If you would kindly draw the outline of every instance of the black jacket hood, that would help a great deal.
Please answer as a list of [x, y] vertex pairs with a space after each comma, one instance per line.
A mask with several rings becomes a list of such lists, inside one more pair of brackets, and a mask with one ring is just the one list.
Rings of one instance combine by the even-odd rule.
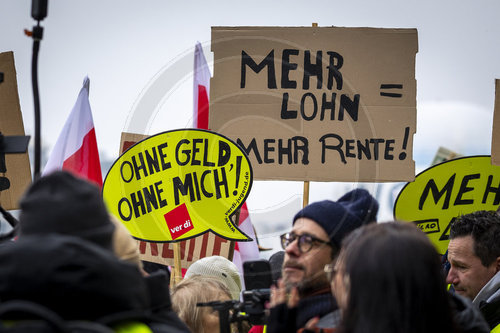
[[120, 261], [110, 252], [92, 243], [73, 236], [52, 235], [25, 235], [15, 242], [2, 243], [0, 247], [0, 300], [27, 300], [41, 304], [56, 312], [62, 317], [69, 320], [93, 320], [117, 312], [142, 310], [147, 308], [149, 301], [147, 294], [147, 287], [141, 275], [136, 266]]

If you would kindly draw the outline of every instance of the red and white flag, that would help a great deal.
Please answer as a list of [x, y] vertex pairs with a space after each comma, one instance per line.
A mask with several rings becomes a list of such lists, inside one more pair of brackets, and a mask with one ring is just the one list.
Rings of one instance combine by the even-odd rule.
[[193, 126], [195, 128], [204, 129], [208, 129], [209, 109], [209, 97], [210, 77], [211, 77], [209, 68], [204, 55], [201, 44], [198, 41], [195, 47], [194, 64], [194, 95]]
[[[209, 101], [210, 71], [207, 63], [200, 43], [198, 42], [195, 48], [194, 73], [194, 104], [193, 127], [203, 129], [208, 129]], [[255, 234], [246, 203], [245, 202], [241, 208], [239, 222], [239, 229], [254, 240], [251, 242], [236, 242], [233, 257], [233, 262], [238, 268], [243, 277], [243, 272], [242, 263], [246, 261], [259, 259], [259, 252]]]
[[91, 110], [89, 102], [89, 78], [85, 77], [82, 88], [79, 93], [77, 100], [50, 155], [43, 172], [44, 175], [56, 170], [66, 170], [91, 181], [102, 187], [102, 176], [100, 162]]
[[[238, 268], [243, 277], [243, 262], [252, 260], [256, 260], [260, 258], [258, 246], [253, 226], [251, 221], [246, 203], [244, 203], [240, 210], [239, 223], [239, 229], [248, 236], [254, 239], [250, 242], [236, 242], [235, 245], [233, 257], [233, 262]], [[244, 285], [244, 281], [241, 278], [242, 285]]]

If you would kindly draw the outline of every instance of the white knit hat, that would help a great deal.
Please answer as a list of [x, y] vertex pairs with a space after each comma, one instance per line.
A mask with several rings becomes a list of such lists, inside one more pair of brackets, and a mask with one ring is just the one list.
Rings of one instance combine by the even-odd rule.
[[211, 256], [209, 257], [201, 258], [192, 264], [187, 270], [185, 274], [186, 278], [191, 276], [198, 275], [211, 276], [220, 279], [228, 288], [234, 300], [239, 300], [241, 291], [241, 282], [238, 269], [235, 264], [224, 257], [220, 256]]

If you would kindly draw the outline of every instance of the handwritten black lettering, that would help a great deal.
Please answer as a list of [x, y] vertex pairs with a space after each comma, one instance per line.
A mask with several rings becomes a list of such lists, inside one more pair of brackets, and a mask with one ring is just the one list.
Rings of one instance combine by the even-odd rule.
[[322, 136], [319, 140], [321, 144], [321, 162], [322, 164], [326, 163], [327, 151], [336, 151], [342, 163], [347, 164], [347, 158], [356, 158], [360, 160], [364, 157], [368, 160], [381, 160], [379, 152], [381, 144], [384, 153], [382, 158], [385, 160], [391, 160], [394, 158], [392, 154], [394, 147], [393, 147], [395, 140], [393, 139], [373, 138], [361, 140], [348, 139], [344, 140], [341, 136], [335, 133], [329, 133]]
[[[337, 93], [331, 93], [331, 99], [328, 100], [327, 93], [323, 93], [321, 97], [321, 106], [319, 111], [318, 104], [318, 99], [315, 94], [308, 92], [302, 96], [300, 103], [300, 114], [301, 118], [307, 121], [311, 121], [316, 119], [319, 112], [319, 120], [325, 120], [325, 114], [327, 109], [331, 110], [329, 120], [334, 120], [343, 121], [346, 112], [353, 121], [358, 121], [360, 98], [360, 94], [355, 94], [352, 99], [346, 94], [341, 94], [339, 103], [336, 103]], [[297, 119], [299, 114], [298, 110], [293, 110], [289, 109], [289, 93], [285, 92], [283, 95], [280, 115], [281, 119]], [[338, 110], [334, 109], [338, 104]], [[337, 112], [337, 117], [335, 116], [335, 112]]]
[[[275, 163], [277, 158], [279, 164], [285, 163], [284, 157], [286, 157], [286, 164], [301, 164], [305, 165], [309, 164], [309, 144], [307, 138], [300, 136], [294, 136], [294, 137], [287, 139], [278, 139], [277, 150], [276, 147], [276, 139], [265, 139], [258, 143], [254, 137], [247, 146], [240, 137], [236, 139], [237, 143], [245, 152], [249, 156], [254, 156], [258, 164], [271, 164]], [[264, 158], [263, 160], [261, 152], [263, 153]]]
[[167, 154], [163, 151], [167, 146], [167, 142], [157, 145], [131, 156], [130, 161], [126, 160], [123, 161], [120, 167], [120, 172], [122, 180], [127, 183], [131, 182], [134, 178], [138, 180], [142, 179], [161, 171], [171, 168], [171, 163], [166, 160]]
[[442, 209], [448, 209], [449, 207], [451, 195], [456, 175], [455, 172], [448, 180], [444, 187], [440, 191], [435, 182], [434, 179], [430, 179], [425, 186], [419, 201], [419, 210], [422, 210], [425, 202], [430, 192], [432, 192], [433, 199], [436, 206], [442, 196], [446, 194], [443, 204]]
[[454, 204], [455, 206], [460, 205], [466, 205], [473, 204], [474, 200], [472, 199], [464, 199], [463, 196], [464, 194], [473, 190], [474, 190], [474, 187], [469, 187], [468, 184], [471, 180], [480, 178], [480, 174], [474, 174], [470, 175], [467, 175], [463, 177], [459, 191], [459, 192], [456, 197]]
[[174, 202], [176, 206], [180, 204], [181, 196], [188, 196], [188, 200], [191, 202], [203, 200], [201, 195], [208, 198], [213, 197], [214, 193], [210, 192], [209, 189], [215, 189], [215, 195], [218, 200], [223, 197], [228, 198], [229, 196], [229, 186], [227, 177], [225, 167], [219, 169], [205, 170], [201, 175], [201, 177], [195, 172], [185, 174], [183, 180], [178, 176], [173, 178], [172, 182], [173, 184]]
[[487, 201], [488, 195], [490, 193], [495, 193], [495, 197], [494, 200], [493, 205], [496, 206], [500, 203], [500, 181], [497, 187], [493, 187], [492, 185], [493, 179], [493, 175], [489, 175], [488, 178], [486, 187], [484, 193], [483, 197], [482, 202], [484, 205]]
[[[343, 86], [343, 77], [340, 71], [344, 62], [343, 56], [336, 52], [332, 51], [327, 51], [328, 57], [328, 65], [323, 67], [323, 50], [316, 50], [315, 61], [311, 61], [311, 50], [306, 50], [302, 51], [297, 49], [283, 49], [281, 56], [281, 79], [280, 81], [282, 89], [298, 89], [297, 81], [293, 79], [293, 72], [297, 70], [299, 62], [296, 62], [290, 58], [299, 56], [303, 53], [303, 61], [304, 67], [302, 81], [302, 89], [307, 91], [310, 87], [310, 77], [316, 77], [316, 89], [322, 89], [323, 85], [323, 78], [327, 76], [327, 89], [331, 90], [335, 87], [336, 90], [342, 90]], [[240, 89], [246, 88], [247, 74], [247, 67], [251, 69], [254, 73], [259, 74], [263, 69], [267, 68], [267, 85], [268, 89], [277, 89], [275, 65], [275, 57], [274, 50], [271, 50], [259, 64], [244, 50], [241, 51], [241, 72]]]
[[247, 54], [244, 50], [242, 50], [241, 73], [241, 77], [240, 88], [246, 88], [246, 68], [247, 66], [251, 69], [256, 73], [259, 73], [263, 69], [267, 67], [268, 77], [268, 89], [277, 89], [274, 61], [274, 50], [271, 50], [270, 52], [263, 60], [259, 65], [253, 60], [251, 56]]

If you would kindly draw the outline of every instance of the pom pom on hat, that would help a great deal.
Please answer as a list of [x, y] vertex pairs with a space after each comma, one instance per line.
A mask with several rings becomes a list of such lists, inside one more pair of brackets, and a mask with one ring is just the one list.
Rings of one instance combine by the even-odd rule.
[[375, 222], [379, 206], [377, 200], [367, 191], [363, 189], [355, 189], [345, 194], [337, 201], [326, 200], [312, 203], [305, 207], [295, 215], [293, 222], [302, 217], [311, 219], [321, 226], [329, 236], [330, 242], [338, 248], [340, 248], [342, 240], [350, 232], [364, 224]]
[[236, 265], [224, 257], [220, 256], [208, 256], [200, 259], [193, 263], [186, 271], [185, 277], [188, 277], [196, 275], [211, 276], [219, 279], [223, 284], [227, 286], [231, 293], [233, 300], [239, 300], [242, 287], [241, 284], [240, 274]]

